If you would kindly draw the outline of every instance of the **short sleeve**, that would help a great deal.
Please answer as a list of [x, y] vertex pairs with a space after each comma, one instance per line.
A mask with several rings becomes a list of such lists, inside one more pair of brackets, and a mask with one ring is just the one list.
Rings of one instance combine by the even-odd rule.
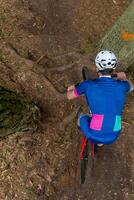
[[133, 86], [127, 81], [122, 81], [123, 86], [126, 92], [131, 92], [133, 90]]
[[84, 81], [80, 83], [75, 86], [75, 91], [77, 94], [77, 96], [81, 95], [86, 93], [87, 88], [89, 84], [89, 81]]

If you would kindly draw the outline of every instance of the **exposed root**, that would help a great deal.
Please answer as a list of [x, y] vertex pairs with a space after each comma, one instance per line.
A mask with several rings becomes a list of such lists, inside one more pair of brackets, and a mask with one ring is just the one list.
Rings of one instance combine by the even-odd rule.
[[57, 100], [61, 100], [65, 99], [65, 94], [58, 92], [51, 82], [42, 74], [37, 73], [33, 68], [34, 62], [30, 60], [20, 57], [21, 56], [17, 54], [13, 47], [12, 49], [11, 46], [7, 46], [9, 47], [5, 48], [6, 51], [10, 52], [11, 56], [16, 57], [18, 61], [19, 60], [21, 59], [24, 63], [24, 67], [21, 69], [20, 67], [19, 71], [14, 69], [13, 68], [12, 64], [10, 64], [7, 62], [3, 61], [3, 63], [9, 70], [14, 72], [14, 76], [16, 80], [16, 82], [21, 84], [22, 85], [27, 89], [28, 86], [31, 85], [32, 85], [31, 89], [36, 90], [36, 93], [38, 93], [38, 88], [34, 87], [37, 85], [40, 85], [42, 88], [42, 95], [46, 93], [46, 89], [45, 88], [47, 87], [51, 94], [52, 93], [53, 98], [56, 98]]
[[[65, 57], [74, 55], [75, 58], [79, 59], [80, 55], [79, 53], [75, 52], [71, 52], [64, 54], [57, 56], [56, 56], [52, 58], [48, 55], [46, 54], [44, 54], [41, 56], [40, 57], [34, 64], [34, 65], [38, 64], [43, 60], [41, 59], [46, 58], [52, 61], [59, 60], [63, 59]], [[73, 65], [74, 63], [70, 64], [69, 65]], [[18, 50], [16, 53], [18, 54]], [[68, 65], [64, 65], [67, 66], [68, 66]], [[15, 50], [16, 52], [16, 49]], [[53, 72], [53, 69], [52, 70]]]
[[[57, 100], [62, 100], [65, 99], [65, 94], [58, 92], [56, 89], [53, 85], [46, 77], [42, 77], [43, 78], [44, 85], [47, 86], [53, 92], [54, 97], [56, 97]], [[39, 75], [40, 76], [40, 75]], [[39, 78], [40, 78], [40, 77]]]
[[79, 54], [75, 52], [71, 52], [58, 56], [51, 58], [47, 55], [45, 54], [40, 57], [34, 64], [35, 65], [40, 63], [43, 58], [46, 58], [52, 61], [58, 60], [62, 60], [63, 58], [67, 56], [70, 56], [75, 55], [73, 56], [79, 60], [74, 63], [73, 61], [72, 63], [63, 65], [59, 67], [50, 68], [49, 71], [52, 72], [50, 71], [55, 72], [53, 71], [57, 72], [61, 72], [72, 68], [73, 67], [75, 67], [75, 64], [78, 63], [79, 63], [80, 54]]
[[12, 43], [8, 43], [8, 44], [10, 48], [11, 49], [18, 55], [22, 57], [20, 53], [17, 48], [14, 47]]
[[62, 72], [66, 70], [70, 69], [76, 66], [76, 63], [70, 63], [72, 64], [64, 65], [63, 65], [59, 67], [50, 68], [49, 71], [52, 72]]
[[42, 59], [46, 57], [48, 59], [50, 58], [45, 54], [46, 55], [42, 55], [34, 64], [35, 67], [35, 65], [40, 63]]
[[65, 126], [72, 122], [77, 116], [77, 114], [79, 111], [81, 107], [79, 107], [69, 115], [63, 119], [63, 120], [60, 124], [60, 129], [63, 130]]
[[73, 52], [69, 52], [58, 56], [53, 57], [53, 60], [60, 60], [64, 58], [65, 57], [70, 56], [74, 56], [74, 57], [79, 59], [80, 55], [79, 52], [75, 52], [77, 51]]
[[15, 72], [12, 68], [12, 66], [11, 66], [6, 62], [3, 60], [1, 60], [1, 64], [2, 62], [7, 69], [8, 72], [9, 70], [8, 76], [11, 82], [16, 83], [14, 76]]

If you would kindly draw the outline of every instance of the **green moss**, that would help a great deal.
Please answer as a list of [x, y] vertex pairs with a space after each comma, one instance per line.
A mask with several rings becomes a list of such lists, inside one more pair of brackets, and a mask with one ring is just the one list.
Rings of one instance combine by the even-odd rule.
[[16, 148], [19, 150], [21, 150], [23, 146], [21, 145], [23, 144], [16, 144]]
[[134, 78], [134, 65], [130, 65], [127, 69], [126, 71], [128, 79], [131, 80], [133, 80]]
[[134, 15], [134, 1], [132, 1], [129, 6], [123, 14], [116, 22], [107, 34], [103, 37], [98, 46], [99, 51], [100, 50], [104, 49], [113, 51], [116, 55], [120, 63], [121, 62], [122, 62], [124, 66], [122, 67], [126, 69], [128, 66], [134, 64], [134, 41], [133, 39], [129, 40], [125, 40], [122, 34], [125, 32], [126, 32], [129, 34], [134, 34], [134, 27], [133, 23]]
[[91, 46], [87, 46], [89, 47], [85, 47], [83, 50], [83, 53], [86, 54], [88, 54], [92, 52], [92, 47]]
[[[4, 61], [5, 59], [5, 57], [2, 51], [0, 49], [0, 61]], [[0, 37], [1, 35], [1, 30], [0, 32]]]
[[86, 43], [82, 49], [81, 48], [81, 53], [85, 54], [89, 54], [93, 52], [95, 49], [95, 44], [92, 42], [91, 41], [89, 37]]
[[0, 30], [0, 36], [3, 40], [5, 36], [5, 33], [2, 31], [4, 30]]
[[26, 98], [21, 96], [15, 92], [8, 90], [2, 87], [0, 87], [0, 137], [2, 137], [15, 132], [20, 132], [28, 130], [34, 130], [37, 128], [40, 118], [40, 114], [39, 110], [35, 104], [33, 102]]
[[32, 185], [31, 187], [27, 187], [26, 190], [28, 193], [33, 193], [34, 191], [34, 189]]
[[6, 18], [5, 16], [1, 15], [0, 16], [0, 23], [3, 22], [5, 22]]

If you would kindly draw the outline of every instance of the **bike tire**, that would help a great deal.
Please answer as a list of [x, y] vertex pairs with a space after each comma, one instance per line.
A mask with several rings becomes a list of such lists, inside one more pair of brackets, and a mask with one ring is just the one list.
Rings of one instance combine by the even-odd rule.
[[[82, 159], [81, 160], [81, 184], [84, 184], [85, 182], [87, 169], [88, 171], [88, 175], [90, 176], [92, 172], [92, 170], [94, 166], [94, 160], [92, 156], [93, 155], [90, 155], [92, 151], [92, 144], [88, 139], [84, 150]], [[89, 80], [89, 71], [87, 67], [88, 66], [83, 66], [82, 71], [83, 80]]]
[[81, 160], [81, 184], [84, 184], [86, 175], [86, 171], [88, 162], [89, 146], [88, 140], [87, 142], [83, 153], [83, 156]]
[[85, 161], [83, 158], [81, 161], [81, 184], [84, 184], [85, 183], [86, 173], [86, 169], [87, 163], [85, 163], [89, 161]]
[[89, 80], [89, 71], [87, 67], [88, 66], [83, 66], [82, 71], [83, 80]]
[[87, 170], [88, 172], [88, 176], [91, 176], [94, 165], [94, 159], [93, 159], [91, 154], [90, 156], [92, 149], [92, 144], [91, 142], [87, 140], [87, 141], [83, 154], [83, 158], [81, 160], [81, 184], [84, 184], [85, 183], [86, 175]]

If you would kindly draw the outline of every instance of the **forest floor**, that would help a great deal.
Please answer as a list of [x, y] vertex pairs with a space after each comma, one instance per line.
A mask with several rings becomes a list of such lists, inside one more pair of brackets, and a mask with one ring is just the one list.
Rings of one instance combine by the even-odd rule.
[[125, 0], [104, 0], [100, 1], [82, 0], [66, 0], [62, 1], [46, 0], [0, 0], [0, 84], [3, 86], [19, 92], [33, 100], [41, 110], [41, 121], [39, 129], [35, 132], [16, 133], [0, 140], [0, 200], [95, 200], [130, 200], [134, 199], [134, 151], [132, 147], [134, 139], [133, 131], [134, 127], [134, 102], [133, 93], [128, 97], [123, 118], [123, 131], [118, 141], [114, 144], [104, 150], [104, 152], [96, 157], [96, 167], [92, 176], [82, 188], [79, 182], [79, 152], [81, 135], [77, 129], [75, 116], [80, 105], [87, 110], [84, 98], [73, 100], [75, 101], [67, 101], [65, 93], [67, 86], [82, 80], [81, 69], [83, 65], [87, 65], [91, 72], [90, 76], [95, 76], [93, 59], [96, 52], [96, 46], [99, 40], [110, 28], [117, 19], [123, 12], [131, 1]]

